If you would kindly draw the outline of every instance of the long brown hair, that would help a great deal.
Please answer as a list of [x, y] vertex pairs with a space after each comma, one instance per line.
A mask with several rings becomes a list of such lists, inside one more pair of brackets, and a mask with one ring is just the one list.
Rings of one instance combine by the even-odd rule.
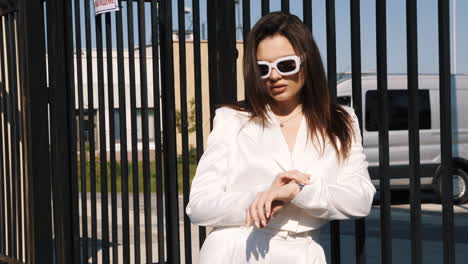
[[334, 102], [330, 95], [323, 65], [319, 51], [310, 31], [296, 16], [280, 12], [273, 12], [263, 17], [257, 22], [248, 35], [245, 48], [243, 62], [244, 83], [246, 100], [230, 106], [233, 108], [250, 113], [251, 118], [260, 118], [264, 125], [267, 119], [267, 105], [273, 101], [265, 87], [265, 82], [261, 79], [257, 64], [257, 58], [256, 54], [259, 43], [266, 38], [276, 35], [282, 35], [288, 39], [296, 52], [304, 60], [301, 65], [305, 80], [304, 86], [301, 90], [301, 97], [303, 105], [303, 111], [309, 130], [309, 134], [313, 139], [317, 139], [318, 146], [322, 154], [325, 150], [327, 138], [336, 151], [338, 159], [342, 161], [348, 157], [351, 146], [353, 133], [352, 118], [344, 108]]

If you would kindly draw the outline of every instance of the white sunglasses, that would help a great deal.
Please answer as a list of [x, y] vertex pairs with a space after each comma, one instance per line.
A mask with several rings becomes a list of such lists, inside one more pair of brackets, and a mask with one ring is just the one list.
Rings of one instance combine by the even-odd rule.
[[276, 59], [275, 61], [271, 63], [267, 61], [257, 61], [259, 71], [262, 79], [268, 79], [273, 69], [275, 69], [280, 75], [285, 76], [294, 74], [299, 72], [301, 63], [301, 57], [294, 55], [290, 56], [287, 56]]

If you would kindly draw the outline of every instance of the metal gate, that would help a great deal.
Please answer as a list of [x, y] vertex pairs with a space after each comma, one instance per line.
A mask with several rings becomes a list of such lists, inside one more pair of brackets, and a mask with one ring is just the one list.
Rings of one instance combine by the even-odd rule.
[[[0, 5], [0, 114], [0, 263], [192, 263], [207, 232], [205, 228], [194, 229], [183, 210], [188, 202], [189, 187], [196, 163], [203, 153], [204, 136], [208, 134], [215, 105], [237, 101], [243, 93], [237, 70], [243, 47], [242, 42], [236, 43], [236, 32], [240, 29], [244, 40], [252, 24], [250, 5], [260, 4], [262, 16], [270, 11], [270, 1], [242, 1], [242, 10], [235, 8], [240, 1], [206, 0], [208, 38], [203, 38], [205, 25], [201, 23], [200, 0], [193, 0], [188, 24], [184, 0], [172, 1], [119, 1], [120, 11], [94, 16], [93, 2], [86, 0], [51, 0], [43, 1], [17, 0], [1, 0]], [[449, 176], [452, 166], [449, 24], [449, 1], [439, 0], [438, 13], [439, 29], [441, 172], [443, 176], [443, 217], [444, 263], [455, 263], [452, 182]], [[392, 242], [388, 123], [386, 21], [386, 0], [377, 0], [376, 4], [377, 42], [377, 69], [379, 112], [379, 154], [381, 246], [381, 263], [392, 263]], [[416, 0], [407, 0], [407, 35], [410, 138], [411, 263], [423, 263], [421, 228], [420, 168], [417, 97], [418, 87]], [[350, 0], [353, 104], [362, 126], [360, 0]], [[336, 59], [335, 0], [326, 0], [327, 75], [331, 92], [336, 97], [337, 76]], [[359, 219], [354, 221], [355, 233], [355, 263], [366, 263], [366, 219]], [[341, 263], [340, 222], [331, 223], [331, 263]], [[304, 23], [312, 30], [312, 0], [303, 0], [302, 5]], [[281, 0], [281, 10], [290, 12], [290, 1]], [[177, 14], [177, 31], [173, 32], [173, 14]]]

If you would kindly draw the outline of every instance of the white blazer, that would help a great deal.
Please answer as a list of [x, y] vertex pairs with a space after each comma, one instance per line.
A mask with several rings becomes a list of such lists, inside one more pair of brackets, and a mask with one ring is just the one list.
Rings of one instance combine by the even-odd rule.
[[349, 158], [339, 165], [334, 148], [327, 143], [323, 156], [307, 136], [308, 132], [305, 117], [301, 122], [293, 152], [290, 152], [279, 126], [270, 109], [268, 109], [269, 122], [263, 127], [259, 121], [250, 121], [247, 113], [224, 107], [216, 110], [212, 132], [209, 136], [206, 149], [199, 163], [191, 186], [190, 199], [186, 212], [194, 224], [205, 226], [245, 226], [246, 211], [255, 197], [257, 192], [266, 190], [280, 172], [294, 169], [311, 175], [310, 184], [305, 186], [289, 204], [267, 223], [269, 228], [283, 230], [297, 233], [317, 229], [322, 225], [333, 219], [346, 219], [354, 217], [365, 217], [370, 211], [375, 189], [369, 178], [366, 159], [361, 142], [361, 137], [356, 116], [352, 108], [346, 107], [353, 119], [354, 135]]

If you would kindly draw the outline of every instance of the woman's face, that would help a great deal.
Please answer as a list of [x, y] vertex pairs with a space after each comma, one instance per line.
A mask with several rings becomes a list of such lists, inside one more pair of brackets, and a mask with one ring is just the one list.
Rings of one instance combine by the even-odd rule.
[[[267, 91], [277, 104], [288, 103], [288, 104], [292, 103], [296, 104], [300, 102], [300, 92], [304, 84], [304, 77], [301, 65], [299, 72], [289, 75], [282, 75], [275, 69], [271, 69], [270, 76], [264, 79], [264, 80]], [[296, 54], [291, 44], [287, 38], [281, 35], [274, 35], [263, 40], [259, 43], [256, 54], [257, 56], [257, 61], [275, 62], [277, 59], [292, 55], [300, 56], [300, 54]]]

